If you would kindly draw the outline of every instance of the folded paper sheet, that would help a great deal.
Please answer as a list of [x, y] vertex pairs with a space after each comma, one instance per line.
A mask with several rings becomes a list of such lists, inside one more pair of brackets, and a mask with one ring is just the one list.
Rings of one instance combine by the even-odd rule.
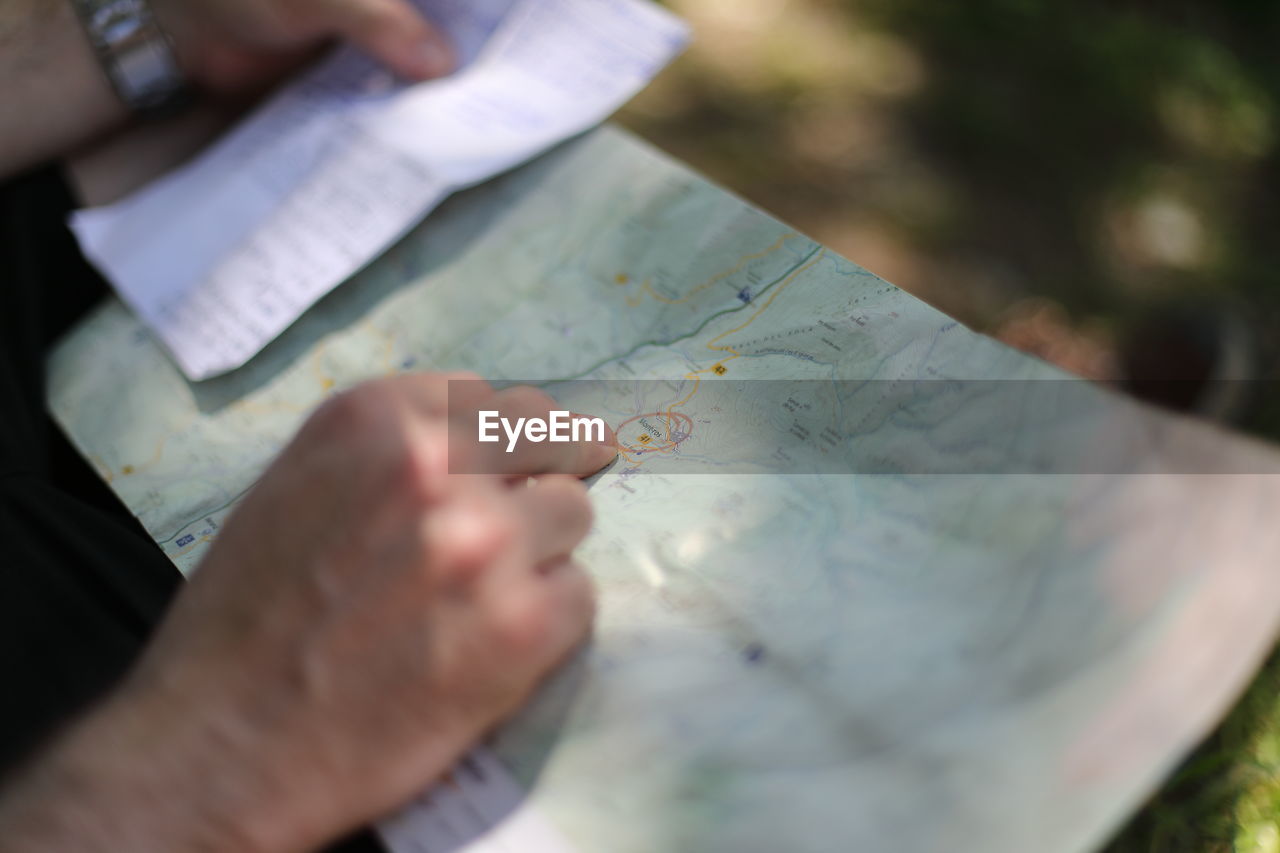
[[71, 222], [85, 252], [168, 349], [189, 379], [203, 379], [240, 367], [326, 293], [368, 263], [450, 193], [494, 175], [601, 121], [639, 90], [682, 48], [688, 34], [682, 22], [646, 0], [422, 0], [421, 6], [452, 34], [466, 64], [450, 78], [405, 88], [360, 53], [344, 49], [279, 94], [195, 161], [114, 206], [78, 212]]
[[574, 853], [574, 849], [544, 817], [530, 805], [525, 792], [491, 752], [479, 747], [461, 760], [448, 776], [376, 828], [389, 853]]

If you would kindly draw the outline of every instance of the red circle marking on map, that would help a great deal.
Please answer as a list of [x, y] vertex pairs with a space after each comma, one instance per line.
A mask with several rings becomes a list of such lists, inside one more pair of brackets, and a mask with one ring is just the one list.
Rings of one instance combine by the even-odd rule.
[[[689, 416], [678, 412], [669, 411], [637, 415], [621, 423], [615, 430], [620, 447], [626, 451], [635, 454], [643, 454], [666, 451], [676, 447], [691, 435], [694, 423]], [[655, 437], [655, 444], [646, 444], [624, 440], [624, 431], [628, 426], [647, 418], [653, 426], [666, 434], [660, 437]]]

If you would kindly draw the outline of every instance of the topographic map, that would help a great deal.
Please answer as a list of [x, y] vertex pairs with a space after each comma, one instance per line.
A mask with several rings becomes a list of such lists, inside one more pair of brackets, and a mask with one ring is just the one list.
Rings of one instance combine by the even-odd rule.
[[622, 458], [591, 484], [598, 523], [578, 555], [600, 583], [601, 609], [594, 641], [492, 744], [540, 810], [581, 851], [899, 850], [1076, 851], [1098, 844], [1223, 711], [1274, 639], [1280, 608], [1280, 478], [1274, 453], [1201, 425], [1154, 414], [977, 335], [612, 128], [603, 128], [445, 204], [409, 237], [323, 301], [239, 372], [190, 384], [121, 304], [108, 302], [60, 345], [49, 360], [50, 402], [59, 422], [179, 567], [191, 572], [238, 500], [319, 400], [364, 379], [420, 369], [472, 370], [491, 380], [538, 382], [575, 410], [603, 415], [618, 429]]

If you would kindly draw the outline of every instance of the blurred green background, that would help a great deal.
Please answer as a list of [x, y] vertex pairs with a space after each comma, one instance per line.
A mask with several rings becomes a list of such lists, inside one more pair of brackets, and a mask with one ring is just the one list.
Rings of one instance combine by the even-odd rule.
[[[967, 0], [667, 0], [695, 28], [696, 42], [687, 54], [624, 112], [621, 122], [721, 183], [850, 258], [977, 329], [1076, 372], [1280, 441], [1280, 405], [1268, 392], [1280, 366], [1280, 0]], [[1280, 660], [1278, 656], [1265, 669], [1233, 712], [1111, 844], [1112, 851], [1280, 851]]]

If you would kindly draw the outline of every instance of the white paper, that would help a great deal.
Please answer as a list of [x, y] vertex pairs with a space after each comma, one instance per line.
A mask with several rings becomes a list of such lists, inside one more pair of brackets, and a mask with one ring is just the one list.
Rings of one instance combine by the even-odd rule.
[[570, 853], [574, 849], [551, 824], [529, 805], [525, 793], [493, 754], [482, 748], [478, 748], [459, 763], [447, 779], [421, 795], [396, 815], [380, 823], [376, 830], [391, 853]]
[[454, 37], [465, 66], [451, 77], [405, 88], [364, 55], [346, 48], [288, 87], [190, 164], [115, 205], [75, 213], [71, 224], [86, 254], [165, 345], [189, 379], [203, 380], [243, 365], [321, 297], [380, 253], [452, 192], [520, 164], [550, 146], [601, 121], [644, 86], [685, 45], [688, 30], [680, 20], [646, 0], [423, 0], [421, 7]]

